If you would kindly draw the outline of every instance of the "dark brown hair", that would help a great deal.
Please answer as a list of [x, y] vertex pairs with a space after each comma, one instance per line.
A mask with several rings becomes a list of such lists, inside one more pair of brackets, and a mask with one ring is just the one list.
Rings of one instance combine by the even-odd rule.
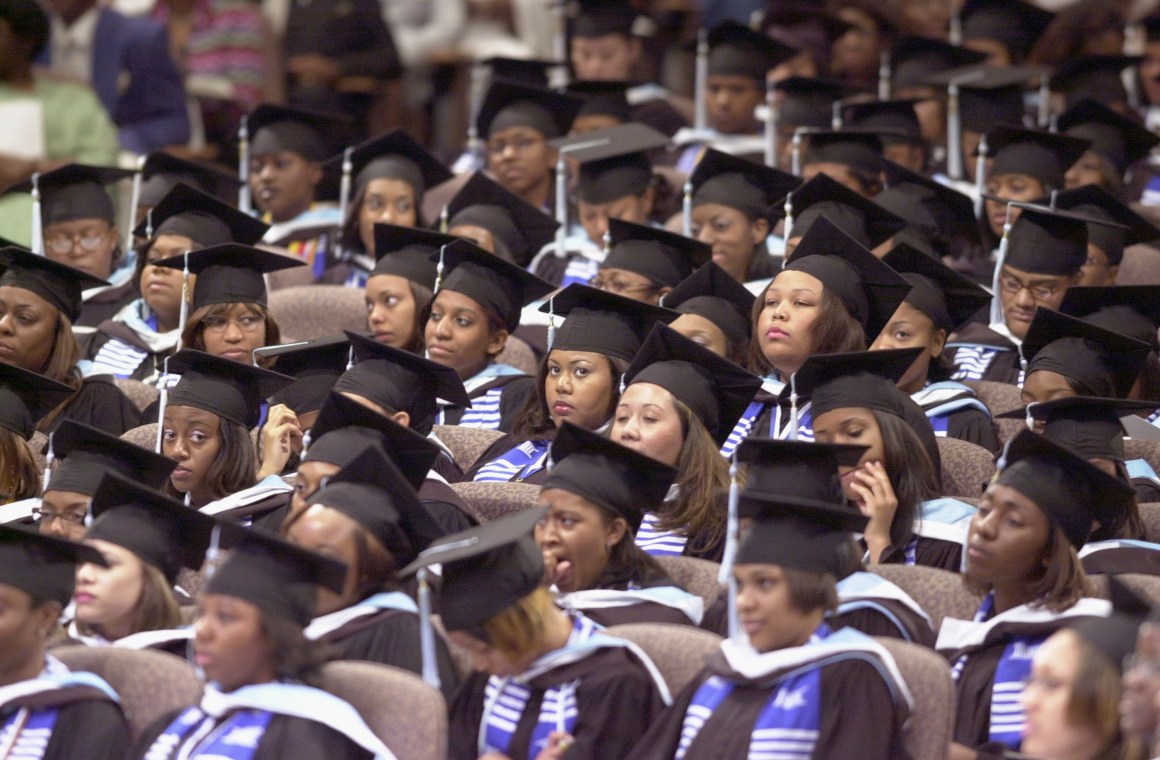
[[921, 441], [913, 429], [905, 420], [892, 414], [871, 410], [878, 424], [882, 440], [884, 464], [898, 503], [890, 529], [892, 546], [901, 549], [910, 541], [914, 534], [914, 524], [923, 502], [941, 495], [934, 466]]
[[[1082, 597], [1094, 596], [1094, 589], [1084, 571], [1078, 555], [1061, 528], [1050, 522], [1048, 540], [1043, 552], [1042, 572], [1036, 578], [1027, 578], [1027, 597], [1031, 598], [1030, 607], [1044, 608], [1057, 613], [1072, 608]], [[976, 593], [987, 593], [991, 587], [974, 580], [965, 573], [962, 580], [967, 588]]]
[[325, 642], [308, 639], [305, 635], [302, 627], [294, 621], [267, 614], [261, 613], [263, 631], [271, 645], [271, 653], [278, 678], [300, 682], [304, 684], [317, 687], [321, 684], [323, 665], [335, 658], [335, 649]]
[[28, 443], [17, 434], [0, 428], [0, 483], [0, 503], [7, 503], [37, 496], [40, 492], [41, 476]]
[[[132, 625], [127, 635], [148, 631], [164, 630], [179, 627], [182, 622], [180, 608], [174, 596], [171, 585], [159, 569], [141, 560], [142, 574], [142, 585], [141, 594], [134, 606]], [[78, 621], [77, 626], [82, 635], [101, 634], [100, 625], [82, 623]]]
[[[216, 500], [253, 486], [257, 479], [257, 455], [249, 432], [241, 424], [219, 417], [219, 431], [222, 441], [221, 447], [205, 477], [208, 491], [212, 499]], [[181, 500], [185, 495], [175, 489], [171, 479], [167, 479], [162, 490], [168, 495]], [[159, 424], [164, 425], [164, 419]]]
[[838, 597], [836, 587], [837, 580], [830, 573], [821, 573], [782, 566], [790, 598], [791, 605], [800, 612], [807, 613], [820, 609], [827, 614], [836, 611], [838, 604]]
[[[360, 601], [382, 591], [395, 591], [401, 587], [395, 576], [397, 568], [396, 560], [374, 535], [372, 535], [362, 523], [350, 518], [354, 524], [353, 535], [357, 555], [356, 570], [357, 576], [356, 593]], [[284, 538], [296, 523], [304, 516], [308, 509], [301, 509], [296, 512], [291, 513], [281, 527], [281, 533]]]
[[[554, 440], [556, 429], [548, 410], [545, 392], [545, 387], [551, 348], [541, 360], [536, 376], [536, 393], [529, 397], [512, 430], [513, 437], [528, 440]], [[609, 362], [612, 386], [611, 400], [605, 418], [611, 417], [619, 401], [620, 380], [630, 363], [617, 357], [602, 355]]]
[[[235, 304], [210, 304], [196, 310], [188, 316], [186, 325], [181, 337], [181, 346], [205, 352], [205, 342], [204, 338], [205, 322], [208, 318], [225, 315]], [[264, 319], [265, 325], [265, 333], [264, 346], [278, 345], [281, 341], [280, 328], [267, 307], [256, 303], [245, 303], [244, 305], [248, 310]], [[273, 359], [263, 358], [258, 361], [258, 365], [268, 369], [273, 363]]]
[[[606, 565], [595, 584], [595, 588], [625, 590], [630, 587], [646, 588], [661, 585], [676, 585], [668, 578], [668, 574], [658, 562], [636, 544], [635, 537], [631, 529], [626, 529], [620, 541], [611, 547]], [[600, 510], [603, 527], [608, 527], [615, 519], [624, 519], [600, 505], [594, 505]]]
[[[822, 313], [811, 327], [812, 349], [811, 354], [846, 353], [866, 350], [867, 346], [864, 328], [852, 315], [831, 289], [823, 285], [818, 307]], [[760, 341], [751, 338], [749, 349], [748, 368], [758, 374], [765, 375], [776, 371], [762, 352]], [[751, 330], [756, 331], [760, 316], [765, 307], [765, 299], [772, 280], [754, 304], [751, 316]]]

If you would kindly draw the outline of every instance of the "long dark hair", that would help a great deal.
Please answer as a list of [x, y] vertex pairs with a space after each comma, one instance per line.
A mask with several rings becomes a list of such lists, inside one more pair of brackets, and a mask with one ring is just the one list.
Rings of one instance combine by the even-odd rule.
[[941, 495], [934, 466], [921, 441], [909, 424], [901, 418], [889, 413], [871, 410], [879, 426], [884, 455], [884, 466], [898, 502], [890, 530], [892, 546], [899, 548], [904, 547], [914, 535], [914, 524], [923, 502]]
[[[837, 295], [823, 284], [819, 307], [821, 314], [812, 326], [811, 335], [813, 346], [812, 354], [844, 353], [867, 350], [867, 344], [864, 328], [850, 313]], [[760, 343], [754, 334], [749, 346], [748, 368], [758, 374], [765, 375], [776, 371], [762, 352]], [[754, 304], [751, 316], [751, 332], [755, 334], [760, 316], [765, 307], [765, 299], [772, 280]]]
[[[637, 545], [633, 531], [626, 529], [620, 541], [610, 548], [609, 557], [604, 569], [596, 583], [596, 588], [626, 590], [631, 586], [645, 588], [661, 585], [673, 585], [666, 572], [656, 560]], [[619, 516], [603, 507], [599, 507], [603, 523], [606, 527]]]
[[[550, 416], [544, 391], [548, 368], [548, 363], [551, 353], [550, 348], [541, 361], [536, 377], [536, 393], [527, 400], [512, 431], [514, 437], [529, 440], [554, 440], [556, 428]], [[611, 417], [619, 401], [620, 380], [629, 365], [627, 361], [617, 357], [602, 355], [609, 363], [612, 383], [612, 397], [605, 418]]]
[[335, 658], [336, 653], [332, 646], [324, 642], [308, 639], [304, 634], [303, 628], [295, 622], [284, 618], [263, 613], [262, 618], [263, 630], [271, 644], [271, 651], [277, 676], [281, 680], [290, 680], [317, 687], [321, 685], [323, 665]]
[[[344, 251], [363, 253], [373, 257], [375, 252], [366, 250], [360, 235], [360, 219], [362, 207], [365, 201], [366, 191], [370, 183], [369, 179], [354, 195], [347, 216], [343, 221], [340, 231], [340, 241]], [[415, 227], [421, 229], [426, 227], [422, 212], [423, 194], [415, 192], [415, 188], [411, 186], [414, 198], [416, 221]]]
[[[222, 441], [221, 447], [206, 475], [206, 486], [212, 500], [220, 499], [254, 485], [257, 478], [257, 455], [249, 434], [245, 427], [235, 422], [219, 417], [219, 430]], [[167, 479], [162, 489], [166, 494], [179, 499], [184, 498], [184, 494], [175, 489], [171, 480]], [[164, 425], [164, 420], [160, 420], [159, 424]]]
[[[1043, 561], [1040, 566], [1044, 569], [1036, 577], [1027, 579], [1026, 596], [1031, 599], [1030, 606], [1049, 610], [1053, 612], [1062, 612], [1075, 605], [1081, 598], [1093, 596], [1094, 590], [1090, 581], [1084, 572], [1082, 563], [1067, 537], [1059, 527], [1049, 520], [1049, 530], [1047, 544], [1044, 549]], [[963, 580], [965, 587], [976, 593], [987, 593], [990, 587], [971, 578], [969, 574], [963, 574]]]

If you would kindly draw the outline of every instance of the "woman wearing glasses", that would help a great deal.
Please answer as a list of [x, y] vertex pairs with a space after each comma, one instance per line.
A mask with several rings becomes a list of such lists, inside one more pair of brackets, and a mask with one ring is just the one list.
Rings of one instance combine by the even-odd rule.
[[709, 245], [663, 230], [611, 218], [608, 223], [610, 251], [590, 283], [593, 287], [631, 299], [654, 305], [696, 269], [711, 259], [712, 251]]

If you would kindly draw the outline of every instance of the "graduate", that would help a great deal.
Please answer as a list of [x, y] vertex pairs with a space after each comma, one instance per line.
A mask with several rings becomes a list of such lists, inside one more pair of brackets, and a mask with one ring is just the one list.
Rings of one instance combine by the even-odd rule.
[[233, 551], [211, 577], [201, 600], [201, 616], [194, 627], [194, 662], [204, 671], [207, 684], [201, 702], [160, 718], [148, 728], [127, 757], [138, 758], [212, 758], [228, 752], [259, 760], [276, 757], [291, 760], [326, 757], [365, 760], [375, 756], [394, 757], [350, 704], [310, 684], [319, 683], [321, 667], [327, 659], [320, 643], [306, 639], [303, 632], [315, 612], [318, 585], [334, 591], [341, 589], [346, 573], [346, 564], [258, 532], [223, 524], [223, 545]]
[[1087, 287], [1107, 287], [1115, 284], [1126, 247], [1151, 242], [1160, 237], [1160, 229], [1119, 201], [1104, 189], [1093, 183], [1058, 193], [1054, 199], [1055, 206], [1100, 221], [1088, 224], [1088, 258], [1081, 270], [1081, 278], [1075, 285]]
[[626, 93], [631, 86], [630, 82], [598, 79], [587, 79], [569, 82], [565, 90], [567, 94], [581, 99], [583, 102], [571, 129], [573, 135], [580, 135], [599, 130], [618, 126], [633, 121]]
[[463, 476], [450, 451], [432, 431], [438, 415], [438, 398], [462, 407], [470, 407], [472, 403], [457, 374], [452, 368], [378, 342], [357, 333], [344, 331], [352, 347], [356, 362], [334, 383], [333, 390], [394, 421], [417, 432], [438, 446], [442, 451], [434, 467], [447, 482], [458, 482]]
[[1028, 430], [1008, 442], [997, 479], [989, 486], [970, 525], [964, 582], [987, 595], [972, 621], [944, 618], [935, 647], [950, 660], [958, 698], [952, 752], [974, 751], [976, 757], [1003, 757], [1007, 750], [1019, 750], [1025, 718], [1020, 699], [1036, 650], [1053, 632], [1082, 617], [1107, 617], [1111, 607], [1106, 601], [1095, 599], [1076, 553], [1088, 538], [1093, 522], [1092, 505], [1130, 500], [1131, 489], [1059, 446]]
[[466, 475], [464, 479], [488, 482], [528, 482], [539, 485], [546, 475], [551, 443], [559, 426], [566, 421], [585, 429], [604, 432], [610, 426], [619, 396], [620, 379], [654, 323], [671, 321], [676, 316], [674, 312], [582, 285], [571, 285], [540, 307], [552, 319], [558, 315], [566, 318], [556, 331], [536, 378], [536, 394], [527, 403], [511, 433], [498, 440], [484, 452]]
[[876, 250], [908, 227], [905, 220], [832, 178], [827, 173], [821, 173], [791, 192], [782, 203], [772, 206], [771, 213], [776, 220], [784, 220], [785, 257], [790, 257], [796, 247], [818, 219], [824, 216], [829, 223], [867, 249]]
[[1158, 136], [1131, 119], [1090, 98], [1085, 98], [1069, 106], [1057, 121], [1057, 130], [1066, 135], [1091, 141], [1090, 147], [1065, 174], [1066, 188], [1070, 190], [1091, 184], [1100, 187], [1122, 202], [1130, 201], [1125, 185], [1130, 168], [1146, 158], [1160, 140]]
[[442, 563], [441, 619], [452, 643], [470, 652], [474, 672], [462, 684], [450, 706], [450, 759], [469, 760], [488, 755], [520, 760], [534, 760], [544, 751], [566, 752], [570, 758], [624, 757], [671, 698], [666, 684], [647, 655], [632, 643], [601, 634], [597, 625], [579, 613], [561, 611], [543, 583], [545, 573], [542, 553], [530, 534], [545, 512], [537, 508], [441, 539], [401, 573], [406, 576], [435, 563]]
[[466, 239], [504, 260], [521, 267], [527, 267], [537, 253], [553, 240], [559, 225], [554, 218], [542, 210], [529, 204], [480, 172], [475, 172], [447, 204], [444, 222], [449, 235]]
[[25, 521], [32, 515], [31, 509], [37, 506], [35, 497], [40, 493], [42, 485], [42, 472], [33, 455], [33, 447], [30, 441], [36, 432], [36, 424], [75, 392], [70, 386], [12, 365], [0, 363], [0, 486], [3, 496], [0, 500], [0, 524]]
[[718, 355], [742, 366], [748, 354], [750, 334], [749, 320], [756, 298], [749, 290], [714, 262], [710, 261], [703, 265], [662, 298], [660, 304], [681, 314], [670, 325], [674, 330]]
[[553, 442], [551, 453], [553, 464], [543, 483], [538, 506], [548, 508], [535, 530], [536, 542], [543, 551], [547, 581], [558, 594], [557, 603], [566, 610], [576, 610], [603, 626], [642, 621], [698, 625], [703, 615], [703, 600], [676, 586], [658, 563], [635, 543], [644, 513], [658, 510], [677, 474], [674, 467], [565, 422]]
[[[340, 235], [341, 253], [327, 268], [319, 282], [363, 287], [376, 262], [375, 225], [382, 223], [404, 228], [426, 227], [430, 221], [422, 218], [423, 197], [426, 191], [452, 178], [452, 173], [446, 166], [417, 143], [406, 132], [397, 129], [350, 148], [350, 173], [353, 177], [353, 199], [343, 197], [342, 204], [347, 210]], [[345, 172], [346, 151], [323, 163], [324, 171], [336, 176]]]
[[610, 218], [608, 232], [609, 250], [591, 283], [595, 288], [654, 305], [675, 286], [712, 258], [712, 250], [709, 245], [678, 234]]
[[48, 434], [64, 419], [74, 419], [97, 427], [113, 435], [119, 435], [139, 424], [139, 412], [107, 375], [82, 378], [78, 363], [82, 353], [71, 328], [80, 315], [83, 289], [104, 283], [82, 271], [15, 247], [0, 248], [0, 314], [0, 361], [44, 376], [74, 389], [76, 393], [40, 418], [38, 428]]
[[144, 220], [149, 210], [154, 207], [180, 183], [225, 203], [236, 203], [242, 182], [238, 175], [218, 164], [180, 158], [164, 150], [158, 150], [149, 153], [141, 170], [141, 187], [134, 218], [137, 223]]
[[925, 349], [899, 381], [899, 388], [924, 410], [937, 435], [968, 441], [998, 454], [999, 446], [991, 419], [991, 412], [970, 387], [950, 379], [952, 368], [942, 354], [948, 337], [990, 303], [991, 296], [982, 288], [935, 259], [904, 243], [893, 249], [882, 259], [912, 285], [912, 289], [870, 349], [899, 349], [919, 346]]
[[1022, 62], [1027, 56], [1053, 19], [1054, 14], [1023, 0], [968, 0], [958, 12], [963, 47], [987, 54], [989, 63], [996, 66], [1008, 66]]
[[553, 291], [553, 286], [521, 268], [465, 240], [461, 239], [442, 248], [437, 257], [445, 273], [431, 306], [425, 333], [426, 353], [432, 362], [453, 369], [462, 382], [471, 403], [458, 403], [444, 397], [435, 422], [510, 432], [520, 411], [534, 392], [534, 380], [513, 367], [496, 361], [508, 338], [519, 327], [521, 308]]
[[375, 263], [367, 275], [364, 294], [368, 313], [368, 329], [374, 339], [383, 344], [419, 355], [424, 352], [424, 334], [428, 308], [433, 300], [438, 268], [433, 258], [443, 246], [455, 241], [455, 237], [425, 230], [375, 223], [374, 228], [374, 247]]
[[[932, 86], [931, 77], [941, 73], [979, 64], [987, 58], [985, 54], [938, 39], [921, 36], [905, 36], [894, 42], [889, 54], [891, 98], [920, 99], [915, 108], [921, 125], [924, 139], [934, 147], [934, 164], [939, 165], [946, 161], [945, 150], [939, 151], [938, 146], [946, 145], [947, 103], [943, 95], [945, 91]], [[1020, 123], [1021, 118], [1016, 118], [1013, 123]], [[965, 108], [962, 113], [970, 113]]]
[[[287, 516], [281, 534], [289, 542], [303, 548], [336, 557], [347, 565], [346, 577], [339, 594], [320, 588], [315, 616], [304, 632], [308, 639], [328, 642], [339, 650], [341, 659], [378, 662], [422, 674], [418, 606], [403, 590], [394, 573], [415, 559], [430, 543], [446, 534], [381, 447], [371, 444], [307, 498], [302, 509]], [[451, 698], [458, 680], [445, 643], [437, 639], [440, 683], [446, 697]]]
[[[792, 169], [793, 136], [800, 127], [809, 130], [829, 130], [832, 125], [834, 103], [842, 99], [844, 90], [838, 82], [823, 78], [799, 76], [791, 76], [777, 81], [774, 87], [780, 98], [776, 115], [777, 144], [778, 152], [776, 168], [789, 173]], [[808, 141], [808, 131], [802, 134], [804, 139]]]
[[893, 237], [894, 244], [908, 243], [930, 257], [959, 265], [965, 260], [975, 260], [981, 253], [982, 241], [971, 198], [962, 192], [889, 161], [884, 161], [882, 166], [887, 187], [874, 198], [874, 202], [905, 221], [908, 226]]
[[710, 148], [706, 150], [689, 179], [693, 189], [690, 231], [693, 237], [712, 247], [713, 261], [740, 283], [772, 277], [777, 269], [766, 242], [771, 233], [770, 207], [801, 185], [800, 179], [784, 172]]
[[635, 531], [637, 545], [653, 556], [691, 555], [720, 562], [725, 543], [726, 499], [729, 482], [728, 464], [717, 452], [760, 387], [760, 379], [669, 327], [655, 326], [624, 375], [624, 385], [610, 432], [610, 440], [676, 469], [678, 473], [658, 510], [645, 510], [640, 527]]
[[[135, 230], [136, 235], [146, 241], [137, 250], [133, 282], [140, 296], [98, 325], [85, 356], [92, 362], [85, 369], [85, 374], [106, 374], [148, 382], [156, 380], [162, 369], [163, 360], [174, 352], [181, 337], [181, 309], [184, 290], [181, 274], [170, 267], [156, 266], [159, 261], [205, 248], [232, 243], [249, 246], [257, 243], [268, 228], [266, 224], [180, 182], [148, 211], [147, 218]], [[195, 290], [196, 275], [190, 275], [189, 288]]]
[[921, 174], [926, 170], [929, 148], [923, 137], [919, 120], [915, 108], [919, 101], [911, 99], [872, 101], [849, 104], [843, 108], [843, 127], [851, 131], [862, 131], [875, 133], [882, 140], [884, 160], [900, 165], [910, 171]]
[[92, 524], [85, 536], [85, 543], [99, 551], [106, 562], [79, 565], [73, 598], [74, 616], [68, 628], [69, 636], [88, 646], [113, 646], [132, 649], [151, 648], [186, 657], [190, 631], [181, 628], [182, 616], [173, 586], [182, 567], [196, 573], [201, 567], [216, 521], [153, 489], [113, 471], [105, 474], [91, 501]]
[[807, 151], [802, 158], [802, 176], [807, 182], [820, 174], [824, 174], [850, 190], [866, 198], [872, 198], [882, 191], [881, 175], [884, 152], [882, 140], [875, 132], [847, 131], [818, 131], [810, 134]]
[[105, 564], [102, 555], [90, 547], [17, 527], [0, 525], [0, 595], [11, 623], [0, 636], [6, 663], [0, 671], [0, 688], [5, 689], [0, 700], [0, 737], [6, 746], [46, 760], [112, 760], [122, 758], [130, 739], [129, 727], [119, 705], [119, 697], [105, 681], [92, 673], [72, 672], [62, 663], [45, 652], [45, 641], [72, 595], [76, 565], [85, 562]]
[[746, 441], [737, 454], [751, 464], [755, 482], [742, 492], [738, 515], [755, 520], [738, 547], [731, 571], [736, 584], [735, 612], [740, 624], [739, 636], [726, 640], [708, 656], [704, 670], [675, 698], [672, 706], [650, 728], [629, 757], [633, 760], [684, 758], [743, 758], [780, 752], [803, 758], [855, 757], [872, 758], [907, 758], [902, 729], [914, 703], [891, 655], [869, 636], [849, 628], [835, 630], [826, 620], [838, 604], [836, 580], [849, 572], [842, 550], [867, 522], [857, 511], [834, 502], [834, 452], [806, 458], [784, 457], [781, 474], [794, 462], [795, 477], [767, 479], [761, 470], [778, 460], [768, 454], [785, 454], [780, 441], [767, 453], [761, 441]]
[[169, 370], [180, 378], [167, 395], [161, 421], [162, 454], [178, 462], [163, 490], [169, 496], [184, 500], [191, 506], [211, 516], [224, 515], [236, 520], [276, 530], [288, 506], [291, 487], [275, 475], [257, 481], [257, 456], [248, 431], [258, 426], [262, 401], [291, 383], [292, 378], [267, 370], [185, 348], [169, 360]]

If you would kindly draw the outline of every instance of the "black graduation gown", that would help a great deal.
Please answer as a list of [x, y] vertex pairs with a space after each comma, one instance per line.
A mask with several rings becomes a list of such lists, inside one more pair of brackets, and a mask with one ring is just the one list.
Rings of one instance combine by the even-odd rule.
[[232, 509], [215, 513], [215, 517], [223, 517], [229, 520], [241, 522], [248, 521], [251, 527], [269, 534], [280, 535], [282, 523], [288, 513], [293, 491], [289, 491], [281, 493], [277, 493], [261, 500]]
[[[917, 543], [915, 549], [915, 564], [921, 566], [932, 567], [946, 570], [957, 573], [961, 571], [962, 545], [949, 541], [921, 536], [917, 536]], [[884, 549], [878, 561], [882, 564], [905, 564], [905, 551], [892, 545]]]
[[439, 525], [448, 534], [466, 530], [478, 524], [465, 501], [447, 484], [432, 478], [427, 478], [417, 491], [421, 501], [428, 508]]
[[143, 381], [156, 377], [160, 372], [166, 357], [173, 354], [174, 350], [155, 352], [141, 340], [136, 332], [123, 323], [111, 320], [105, 320], [99, 326], [89, 342], [85, 357], [90, 360], [94, 359], [104, 345], [115, 339], [147, 353], [145, 357], [133, 372], [127, 375], [128, 379]]
[[947, 437], [965, 441], [981, 446], [991, 452], [997, 454], [1001, 448], [991, 419], [979, 409], [969, 408], [955, 411], [947, 415]]
[[[499, 406], [500, 421], [497, 429], [508, 434], [519, 418], [527, 402], [535, 393], [536, 383], [533, 377], [526, 375], [508, 375], [494, 378], [494, 382], [488, 383], [478, 388], [469, 395], [471, 399], [482, 397], [495, 388], [502, 387]], [[446, 406], [441, 423], [449, 425], [458, 425], [468, 409], [458, 406]]]
[[[811, 757], [823, 760], [838, 758], [857, 758], [861, 760], [904, 760], [909, 757], [903, 744], [901, 720], [894, 709], [890, 689], [872, 665], [862, 660], [847, 660], [821, 666], [821, 708], [818, 740]], [[744, 760], [748, 757], [753, 728], [771, 693], [770, 687], [742, 680], [740, 685], [713, 711], [685, 753], [684, 760]], [[682, 691], [638, 743], [628, 760], [672, 760], [678, 747], [686, 712], [697, 690], [713, 673], [729, 669], [719, 650], [709, 656], [710, 665]], [[766, 683], [781, 674], [775, 672], [760, 680]]]
[[1143, 504], [1160, 502], [1160, 487], [1153, 481], [1149, 478], [1143, 477], [1135, 477], [1130, 479], [1130, 484], [1136, 495], [1137, 503]]
[[80, 315], [73, 325], [84, 327], [95, 328], [103, 322], [112, 319], [120, 310], [141, 296], [131, 278], [121, 285], [104, 291], [95, 295], [82, 303]]
[[[285, 715], [277, 715], [272, 718], [255, 751], [252, 760], [364, 760], [371, 760], [372, 754], [324, 723]], [[147, 728], [128, 757], [136, 759], [144, 758], [154, 741], [163, 734], [180, 712], [176, 711], [161, 717]]]
[[[991, 381], [1018, 385], [1020, 370], [1020, 353], [1016, 346], [1007, 338], [983, 324], [971, 323], [964, 327], [944, 352], [944, 356], [953, 363], [959, 345], [966, 344], [1009, 349], [995, 354], [980, 377], [970, 377], [965, 379]], [[956, 366], [956, 372], [960, 369]]]
[[101, 698], [84, 699], [73, 702], [61, 708], [44, 756], [45, 760], [120, 760], [130, 741], [129, 728], [121, 709], [101, 694]]
[[637, 623], [661, 623], [681, 625], [692, 625], [690, 619], [679, 610], [653, 602], [643, 602], [622, 607], [614, 607], [602, 609], [584, 609], [583, 614], [592, 620], [605, 627]]
[[[567, 760], [604, 760], [624, 757], [665, 706], [646, 667], [626, 648], [605, 648], [577, 662], [553, 669], [528, 682], [532, 694], [514, 732], [507, 754], [513, 760], [528, 759], [531, 740], [546, 689], [579, 680], [575, 696], [579, 715], [573, 730], [574, 742], [566, 753]], [[449, 756], [450, 760], [476, 760], [478, 756], [478, 736], [483, 713], [488, 674], [475, 672], [467, 678], [456, 693], [449, 710], [450, 735]]]
[[441, 452], [436, 458], [432, 468], [434, 470], [449, 483], [455, 483], [460, 482], [466, 479], [462, 470], [454, 461], [451, 457]]
[[112, 435], [119, 436], [125, 432], [141, 424], [139, 410], [115, 384], [112, 375], [94, 375], [84, 379], [80, 389], [70, 400], [64, 412], [43, 432], [48, 433], [54, 431], [63, 419], [70, 419], [90, 425]]

